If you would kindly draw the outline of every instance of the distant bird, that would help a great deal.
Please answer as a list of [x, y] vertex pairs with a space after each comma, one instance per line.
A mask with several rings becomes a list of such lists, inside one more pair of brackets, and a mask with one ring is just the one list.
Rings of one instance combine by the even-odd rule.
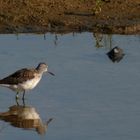
[[123, 58], [125, 54], [123, 53], [123, 49], [120, 48], [116, 46], [117, 47], [115, 47], [110, 51], [107, 53], [108, 57], [113, 61], [111, 62], [118, 62]]
[[0, 80], [0, 85], [11, 89], [12, 90], [16, 92], [16, 99], [18, 99], [18, 94], [21, 92], [23, 92], [23, 96], [22, 99], [24, 99], [25, 93], [25, 91], [33, 89], [38, 84], [41, 79], [44, 72], [48, 72], [50, 74], [54, 76], [54, 74], [53, 73], [48, 71], [48, 66], [44, 63], [39, 63], [39, 65], [35, 68], [30, 69], [26, 68], [24, 68], [20, 70], [19, 70], [12, 74], [8, 76], [7, 77]]

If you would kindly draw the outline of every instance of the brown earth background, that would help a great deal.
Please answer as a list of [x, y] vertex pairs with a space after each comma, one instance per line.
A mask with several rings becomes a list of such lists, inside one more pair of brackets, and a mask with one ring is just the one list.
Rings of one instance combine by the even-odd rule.
[[75, 32], [87, 31], [94, 32], [108, 33], [131, 34], [140, 34], [140, 0], [0, 0], [0, 33], [37, 33], [54, 32], [58, 33]]

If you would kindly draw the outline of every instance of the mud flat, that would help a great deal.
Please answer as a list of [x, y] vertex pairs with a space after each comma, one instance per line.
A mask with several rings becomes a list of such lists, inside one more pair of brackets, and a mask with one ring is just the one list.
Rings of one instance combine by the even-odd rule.
[[0, 33], [40, 33], [53, 32], [57, 33], [80, 32], [85, 31], [96, 32], [107, 33], [112, 34], [114, 33], [119, 34], [140, 34], [140, 0], [0, 0]]

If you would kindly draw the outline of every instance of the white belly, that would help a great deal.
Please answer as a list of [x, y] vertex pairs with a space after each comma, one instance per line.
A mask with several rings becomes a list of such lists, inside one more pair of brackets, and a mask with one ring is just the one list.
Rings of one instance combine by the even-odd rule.
[[31, 80], [29, 80], [21, 84], [19, 84], [19, 88], [20, 87], [25, 90], [30, 90], [34, 88], [39, 82], [41, 78], [42, 77], [37, 77], [39, 78], [35, 78]]
[[39, 82], [41, 79], [41, 77], [37, 77], [37, 78], [32, 79], [22, 83], [16, 85], [2, 84], [0, 85], [8, 88], [9, 88], [14, 91], [19, 92], [23, 92], [24, 91], [33, 89]]

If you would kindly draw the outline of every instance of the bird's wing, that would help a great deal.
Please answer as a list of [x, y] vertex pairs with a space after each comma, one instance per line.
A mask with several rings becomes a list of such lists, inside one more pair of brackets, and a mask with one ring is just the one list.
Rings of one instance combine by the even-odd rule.
[[27, 80], [29, 80], [33, 78], [34, 78], [34, 73], [32, 72], [36, 70], [31, 69], [27, 69], [25, 68], [20, 70], [19, 70], [12, 74], [0, 80], [0, 84], [16, 84], [21, 83]]

